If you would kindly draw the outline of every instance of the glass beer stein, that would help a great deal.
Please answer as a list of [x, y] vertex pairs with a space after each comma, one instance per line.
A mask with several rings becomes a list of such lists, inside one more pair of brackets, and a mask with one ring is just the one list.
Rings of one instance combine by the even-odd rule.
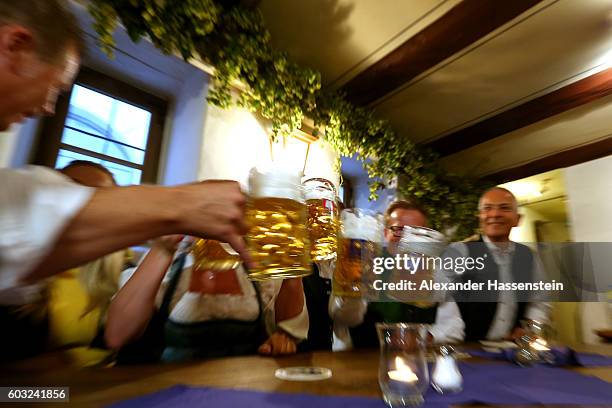
[[[408, 271], [402, 271], [401, 273], [393, 274], [390, 281], [393, 281], [395, 277], [399, 280], [404, 279], [408, 279], [414, 282], [417, 288], [420, 288], [423, 281], [433, 281], [435, 272], [435, 266], [441, 267], [440, 257], [448, 245], [446, 238], [441, 232], [425, 227], [407, 225], [403, 227], [402, 236], [397, 248], [397, 252], [402, 255], [406, 255], [411, 259], [412, 268]], [[435, 306], [434, 298], [430, 292], [425, 290], [415, 290], [411, 291], [397, 293], [392, 296], [398, 301], [409, 302], [414, 305], [421, 308], [427, 308]], [[414, 264], [414, 260], [420, 260], [417, 268]]]
[[249, 228], [246, 239], [249, 251], [256, 265], [248, 271], [250, 280], [264, 280], [305, 276], [312, 273], [307, 225], [306, 207], [300, 182], [299, 175], [276, 170], [277, 171], [260, 172], [253, 168], [249, 182], [250, 196], [247, 208], [247, 221]]
[[319, 261], [336, 259], [338, 223], [338, 209], [336, 201], [336, 191], [332, 182], [326, 179], [320, 178], [310, 178], [303, 182], [304, 191], [308, 215], [307, 223], [311, 245], [311, 250], [310, 254], [313, 261]]
[[219, 241], [207, 239], [199, 239], [194, 242], [191, 250], [194, 257], [194, 268], [202, 270], [223, 271], [236, 269], [241, 264], [241, 259], [238, 253], [233, 250], [228, 244], [219, 242]]
[[372, 274], [372, 268], [375, 257], [380, 256], [381, 248], [380, 244], [382, 235], [382, 222], [380, 216], [370, 211], [357, 209], [347, 209], [342, 211], [340, 233], [338, 239], [338, 251], [335, 271], [333, 275], [332, 286], [333, 294], [337, 296], [345, 296], [354, 297], [363, 296], [367, 288], [366, 283]]

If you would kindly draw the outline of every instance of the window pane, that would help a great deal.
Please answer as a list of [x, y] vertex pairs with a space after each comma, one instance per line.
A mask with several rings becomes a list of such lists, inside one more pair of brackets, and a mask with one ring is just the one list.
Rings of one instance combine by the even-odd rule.
[[102, 139], [70, 129], [65, 128], [62, 137], [62, 143], [78, 147], [124, 160], [138, 164], [144, 164], [145, 152], [134, 148], [121, 145], [117, 143]]
[[140, 108], [121, 102], [117, 102], [115, 116], [111, 125], [113, 138], [114, 139], [138, 148], [145, 149], [146, 147], [151, 115], [151, 113]]
[[68, 128], [64, 128], [64, 131], [62, 136], [61, 143], [66, 144], [101, 153], [103, 148], [106, 141], [102, 139], [91, 136]]
[[151, 113], [145, 110], [89, 89], [79, 85], [75, 85], [71, 96], [69, 110], [65, 125], [124, 143], [134, 147], [142, 149], [146, 148], [151, 117]]
[[108, 161], [67, 150], [61, 149], [59, 152], [55, 167], [59, 169], [64, 167], [74, 160], [86, 160], [101, 164], [112, 172], [118, 185], [126, 185], [139, 184], [141, 179], [142, 171]]
[[74, 85], [70, 100], [69, 110], [65, 126], [69, 126], [84, 130], [102, 136], [107, 136], [113, 103], [113, 98], [107, 96], [79, 85]]

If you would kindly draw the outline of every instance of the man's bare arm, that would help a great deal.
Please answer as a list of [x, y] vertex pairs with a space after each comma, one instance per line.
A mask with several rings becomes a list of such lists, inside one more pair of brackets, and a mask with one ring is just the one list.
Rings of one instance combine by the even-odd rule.
[[226, 181], [213, 181], [173, 187], [143, 186], [109, 188], [97, 190], [89, 202], [66, 227], [55, 243], [52, 250], [43, 260], [36, 269], [25, 277], [24, 283], [33, 282], [98, 258], [109, 253], [167, 234], [186, 234], [206, 237], [230, 243], [248, 262], [249, 258], [242, 238], [245, 228], [243, 219], [245, 199], [237, 183]]

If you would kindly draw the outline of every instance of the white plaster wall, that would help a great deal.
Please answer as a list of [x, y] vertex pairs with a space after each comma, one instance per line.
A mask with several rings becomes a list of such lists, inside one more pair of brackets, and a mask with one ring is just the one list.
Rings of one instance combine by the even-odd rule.
[[4, 167], [19, 168], [25, 166], [30, 163], [37, 138], [40, 122], [40, 118], [26, 119], [23, 123], [12, 125], [6, 132], [0, 132], [0, 167]]
[[534, 225], [535, 221], [545, 221], [548, 219], [540, 213], [530, 208], [523, 206], [519, 207], [519, 214], [521, 214], [521, 218], [518, 227], [512, 228], [510, 235], [510, 239], [515, 242], [532, 243], [537, 242], [536, 230]]
[[603, 242], [612, 242], [612, 219], [611, 215], [612, 209], [612, 155], [603, 158], [573, 166], [565, 169], [565, 175], [568, 197], [568, 209], [572, 227], [573, 239], [578, 242], [596, 241]]
[[255, 166], [264, 167], [268, 166], [273, 162], [288, 167], [297, 173], [303, 172], [308, 177], [320, 177], [330, 179], [337, 187], [339, 178], [333, 169], [335, 156], [332, 150], [324, 143], [320, 141], [311, 144], [308, 159], [305, 165], [307, 143], [293, 139], [288, 140], [284, 146], [281, 142], [271, 148], [268, 137], [267, 126], [252, 113], [244, 109], [234, 108], [225, 110], [214, 106], [208, 106], [201, 148], [201, 163], [198, 174], [198, 179], [228, 179], [237, 181], [246, 187], [250, 170]]
[[[565, 177], [567, 185], [569, 215], [571, 220], [573, 239], [578, 242], [612, 242], [612, 219], [610, 215], [612, 211], [612, 155], [603, 158], [573, 166], [565, 169]], [[612, 327], [612, 307], [610, 302], [585, 302], [580, 304], [582, 333], [583, 340], [588, 343], [598, 342], [599, 338], [594, 334], [593, 330]], [[610, 276], [612, 276], [612, 252], [599, 249], [595, 253], [591, 253], [594, 268], [597, 272], [596, 277], [598, 286], [602, 291], [607, 290], [610, 294]]]
[[202, 150], [203, 130], [205, 125], [207, 105], [206, 98], [208, 90], [208, 75], [198, 70], [185, 79], [180, 92], [173, 106], [173, 114], [169, 115], [171, 122], [167, 127], [164, 148], [160, 165], [161, 170], [159, 179], [163, 184], [171, 185], [191, 182], [197, 180], [202, 158], [201, 156]]
[[198, 170], [198, 179], [202, 180], [211, 179], [227, 179], [237, 181], [246, 186], [250, 169], [254, 166], [263, 164], [270, 161], [270, 151], [267, 134], [265, 130], [252, 113], [244, 109], [233, 108], [225, 110], [214, 106], [208, 106], [206, 122], [202, 131], [201, 164]]
[[18, 126], [14, 126], [9, 129], [0, 133], [0, 168], [10, 167], [15, 148], [16, 148], [18, 132]]

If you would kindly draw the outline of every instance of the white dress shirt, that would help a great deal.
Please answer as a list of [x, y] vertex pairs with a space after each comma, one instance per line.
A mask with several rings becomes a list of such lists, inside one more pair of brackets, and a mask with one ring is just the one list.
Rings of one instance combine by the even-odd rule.
[[[361, 298], [344, 298], [337, 296], [331, 295], [329, 303], [329, 314], [333, 321], [333, 340], [332, 349], [336, 351], [349, 350], [353, 347], [349, 329], [362, 324], [365, 315], [367, 311], [367, 301]], [[464, 329], [465, 325], [462, 319], [456, 302], [448, 301], [438, 305], [435, 322], [428, 331], [432, 334], [434, 343], [453, 343], [460, 342], [464, 339], [465, 333]]]
[[33, 292], [25, 288], [16, 291], [20, 279], [38, 265], [44, 256], [48, 254], [58, 236], [68, 223], [84, 206], [92, 196], [94, 189], [78, 185], [60, 173], [43, 167], [32, 166], [26, 169], [18, 170], [0, 169], [0, 303], [11, 304], [15, 299], [20, 297], [19, 293]]
[[[487, 340], [499, 340], [509, 335], [514, 327], [518, 305], [513, 291], [500, 291], [500, 295], [495, 315], [491, 326], [487, 334]], [[491, 253], [496, 264], [499, 270], [499, 280], [505, 282], [512, 282], [512, 257], [516, 247], [515, 243], [510, 241], [507, 247], [502, 249], [489, 240], [487, 236], [483, 236], [483, 240]], [[529, 319], [537, 320], [543, 322], [548, 322], [550, 313], [550, 304], [545, 302], [538, 302], [538, 294], [534, 294], [531, 301], [526, 308], [525, 317]], [[534, 281], [545, 280], [545, 275], [541, 261], [537, 253], [532, 252], [533, 256], [533, 264], [532, 268]], [[467, 243], [454, 243], [449, 247], [456, 251], [457, 255], [461, 257], [468, 257], [469, 253]], [[449, 313], [456, 313], [460, 318], [460, 312], [457, 307], [456, 311], [449, 311]]]
[[434, 343], [444, 344], [447, 343], [455, 343], [462, 342], [465, 337], [465, 325], [460, 315], [459, 309], [456, 302], [450, 301], [439, 303], [434, 325], [430, 329], [429, 331], [433, 338]]

